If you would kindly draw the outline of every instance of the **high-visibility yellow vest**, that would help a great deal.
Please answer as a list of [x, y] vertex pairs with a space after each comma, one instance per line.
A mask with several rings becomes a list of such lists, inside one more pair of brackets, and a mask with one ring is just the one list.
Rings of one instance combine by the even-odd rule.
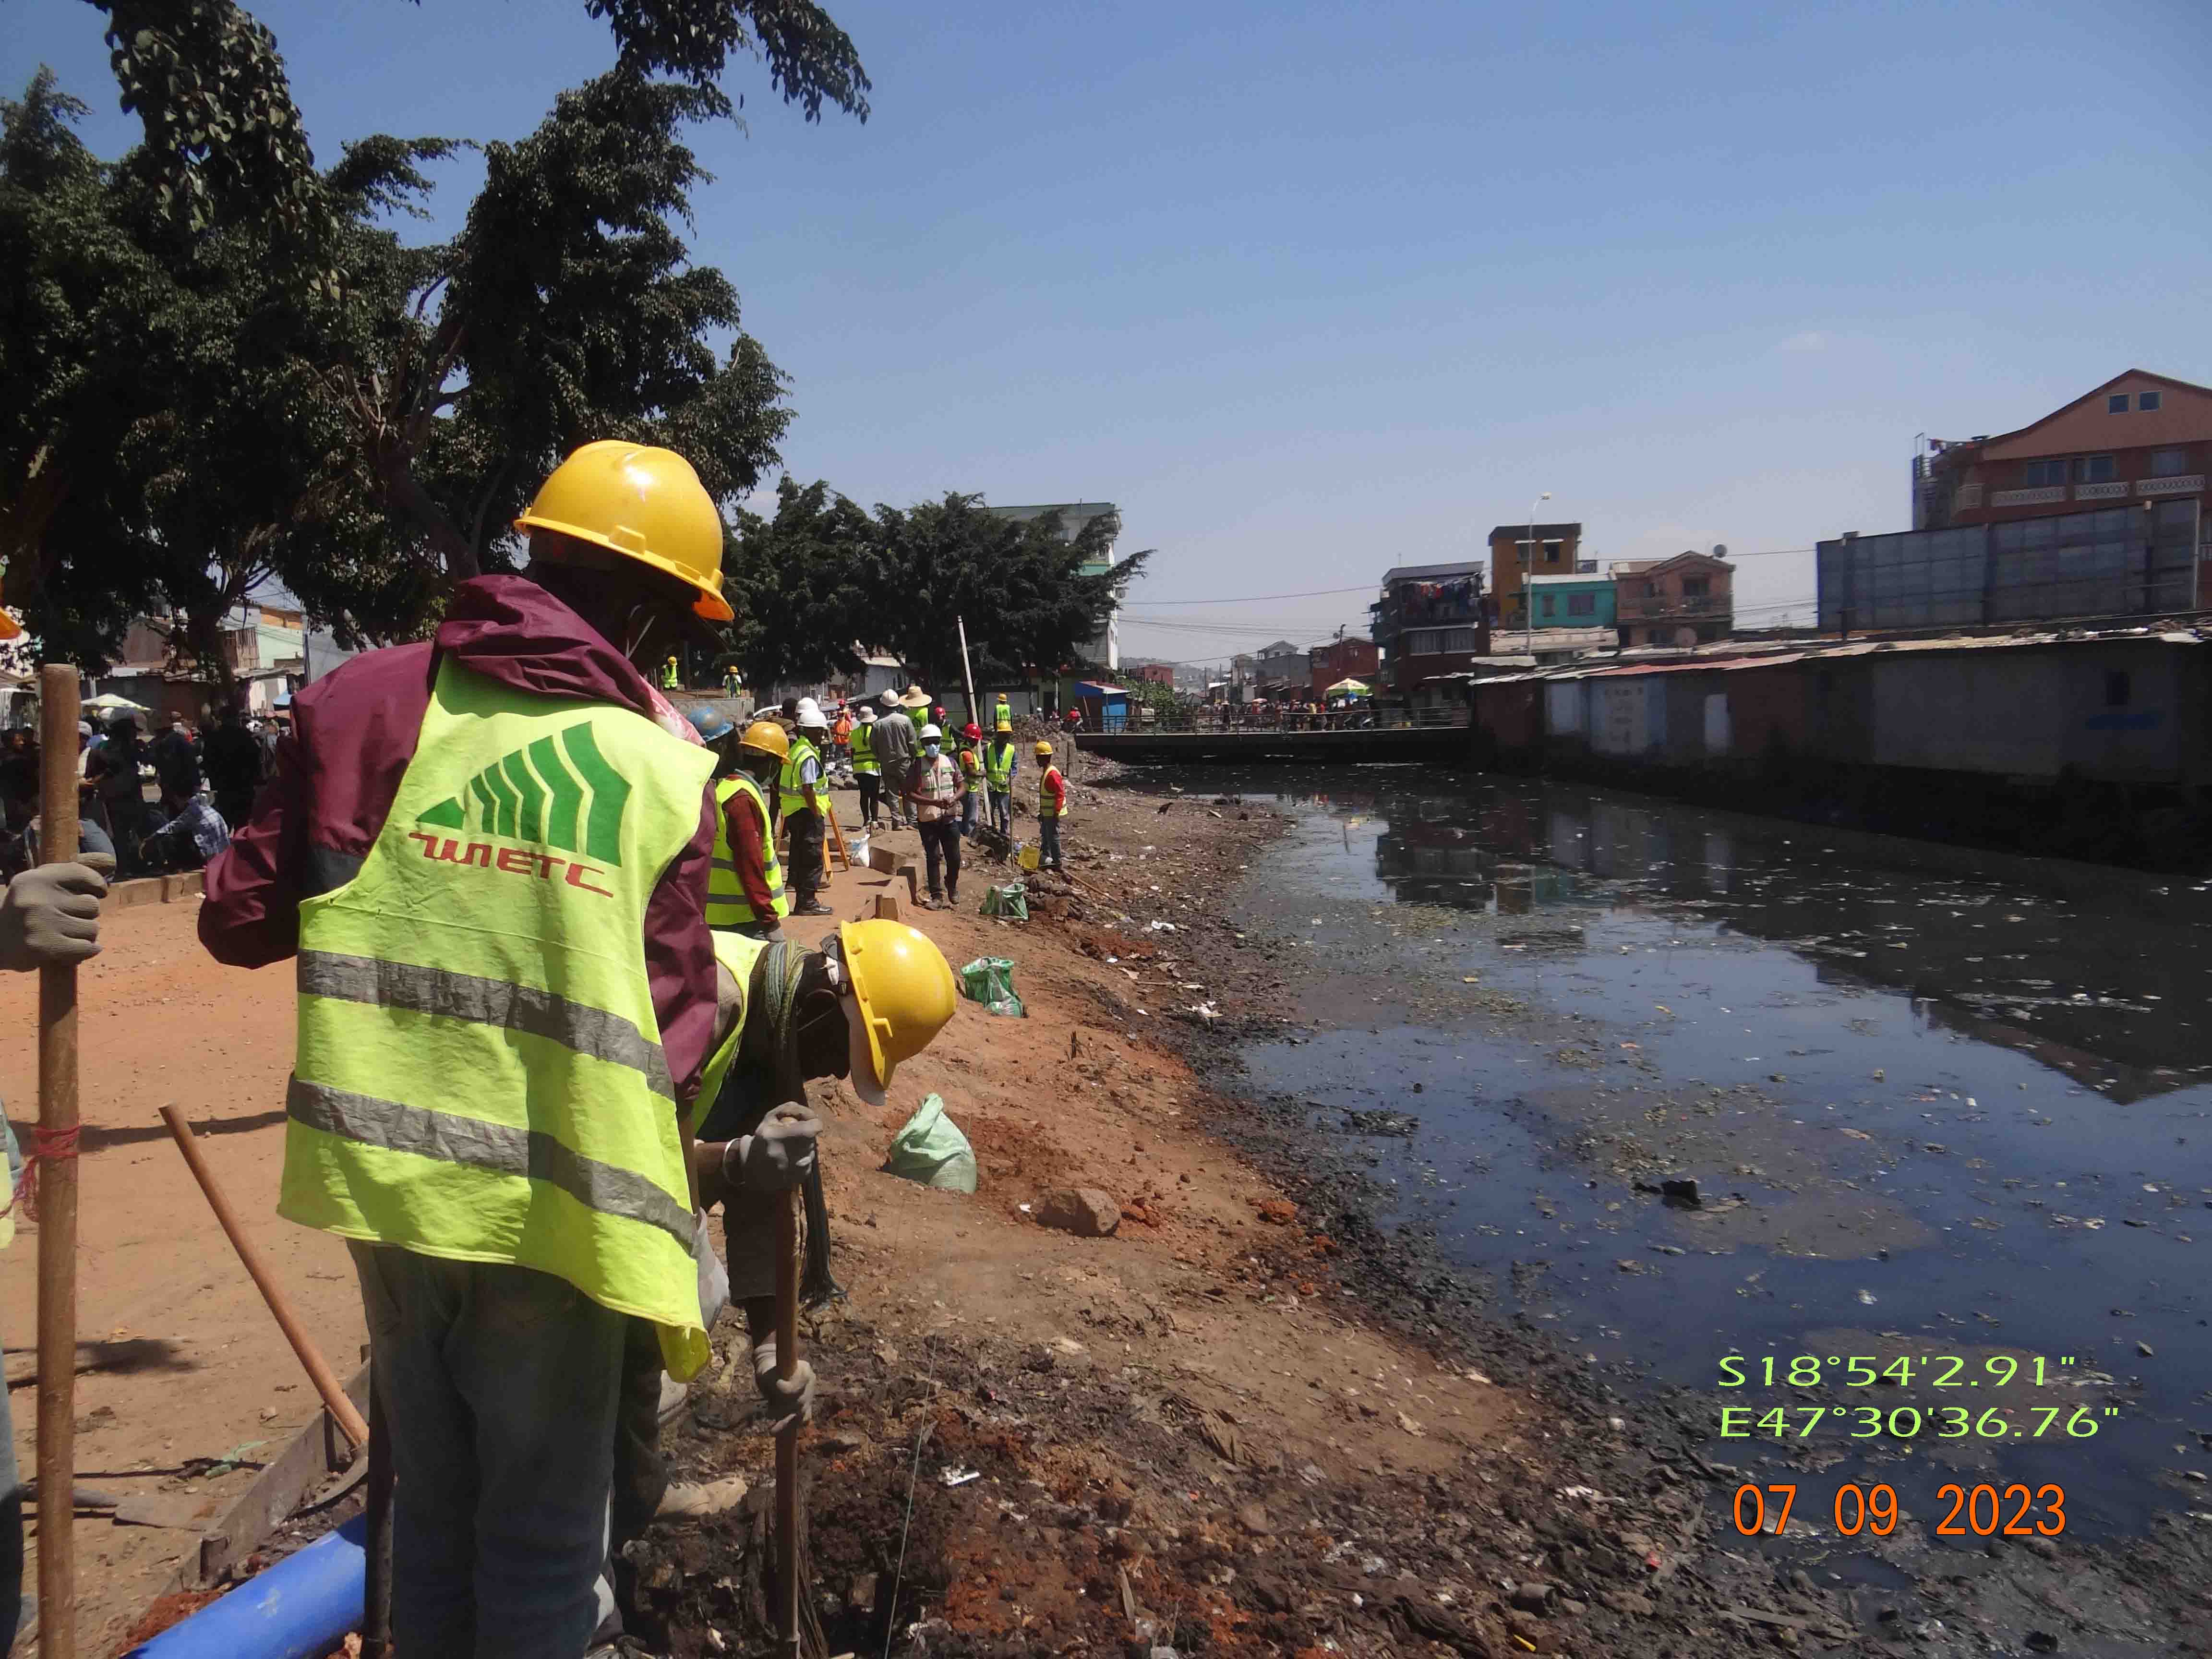
[[963, 744], [959, 752], [962, 769], [967, 778], [972, 781], [982, 775], [982, 764], [981, 757], [975, 748]]
[[305, 1225], [447, 1259], [520, 1265], [557, 1275], [602, 1305], [656, 1324], [667, 1370], [685, 1379], [708, 1358], [691, 1248], [694, 1225], [674, 1094], [651, 994], [642, 936], [653, 888], [695, 834], [713, 757], [628, 709], [518, 692], [447, 661], [439, 671], [417, 743], [377, 842], [349, 882], [300, 903], [297, 1056], [290, 1085], [280, 1214]]
[[873, 722], [860, 722], [852, 729], [849, 740], [853, 767], [857, 774], [880, 775], [880, 765], [875, 757], [873, 749]]
[[726, 969], [737, 983], [738, 1001], [733, 1022], [721, 1035], [703, 1066], [700, 1087], [689, 1118], [695, 1133], [711, 1110], [737, 1055], [750, 1009], [747, 1005], [752, 968], [763, 952], [769, 948], [769, 942], [745, 935], [717, 931], [714, 935], [714, 947], [719, 965]]
[[[808, 738], [795, 736], [791, 739], [781, 775], [781, 812], [787, 820], [793, 813], [810, 810], [805, 791], [801, 785], [799, 767], [803, 759], [814, 759], [819, 763], [818, 752]], [[826, 780], [817, 780], [817, 796], [820, 799], [826, 788]]]
[[766, 923], [789, 915], [791, 904], [781, 863], [775, 848], [775, 830], [763, 791], [751, 776], [741, 773], [718, 780], [714, 787], [718, 810], [739, 793], [747, 796], [758, 811], [761, 821], [764, 878], [772, 899], [772, 910], [767, 917], [757, 915], [744, 895], [723, 812], [717, 810], [706, 918], [710, 927], [721, 928]]
[[1017, 761], [1017, 750], [1012, 743], [993, 744], [984, 750], [985, 769], [990, 787], [994, 793], [1009, 793], [1012, 776]]
[[1011, 713], [1008, 700], [1002, 695], [996, 697], [994, 708], [994, 725], [1011, 721]]
[[[1038, 813], [1040, 818], [1065, 817], [1065, 781], [1056, 766], [1048, 763], [1040, 779]], [[1055, 803], [1051, 785], [1056, 780], [1061, 784], [1059, 803]]]

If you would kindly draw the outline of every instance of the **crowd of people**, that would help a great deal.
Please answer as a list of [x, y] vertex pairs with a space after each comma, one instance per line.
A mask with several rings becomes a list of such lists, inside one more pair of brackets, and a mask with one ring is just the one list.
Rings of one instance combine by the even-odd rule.
[[[273, 766], [278, 721], [250, 720], [234, 708], [210, 726], [176, 719], [149, 738], [131, 713], [112, 713], [99, 729], [89, 720], [79, 721], [76, 761], [82, 848], [121, 877], [173, 873], [202, 868], [228, 845], [232, 826], [245, 823], [257, 789]], [[11, 875], [38, 862], [43, 752], [39, 732], [18, 726], [0, 734], [0, 876]]]
[[[783, 916], [828, 915], [817, 896], [824, 883], [824, 846], [832, 769], [848, 769], [859, 795], [859, 832], [913, 829], [919, 836], [927, 876], [926, 908], [957, 904], [965, 844], [983, 828], [1012, 848], [1012, 800], [1019, 756], [1007, 699], [996, 697], [990, 736], [973, 720], [951, 732], [947, 712], [919, 687], [839, 705], [833, 717], [817, 698], [794, 696], [742, 728], [705, 704], [690, 711], [691, 724], [720, 759], [723, 823], [715, 849], [716, 896], [735, 925], [773, 939]], [[1040, 739], [1030, 750], [1039, 768], [1039, 862], [1042, 868], [1063, 869], [1059, 833], [1066, 809], [1066, 778], [1053, 763], [1054, 744]], [[779, 839], [787, 843], [787, 866], [775, 856]], [[1080, 722], [1064, 716], [1071, 734]]]

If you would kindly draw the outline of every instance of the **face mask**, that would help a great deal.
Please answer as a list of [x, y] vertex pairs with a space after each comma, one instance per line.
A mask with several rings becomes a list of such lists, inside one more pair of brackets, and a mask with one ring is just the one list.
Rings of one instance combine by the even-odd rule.
[[931, 741], [925, 744], [926, 752], [932, 757], [937, 757], [940, 751], [940, 744], [936, 741]]

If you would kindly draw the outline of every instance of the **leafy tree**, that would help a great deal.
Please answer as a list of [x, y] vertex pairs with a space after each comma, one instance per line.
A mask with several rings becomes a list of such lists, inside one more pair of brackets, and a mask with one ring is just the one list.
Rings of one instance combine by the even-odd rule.
[[[641, 83], [620, 69], [559, 96], [554, 112], [527, 141], [486, 146], [487, 179], [458, 239], [439, 248], [409, 249], [385, 231], [356, 230], [349, 243], [352, 307], [370, 320], [362, 353], [327, 376], [359, 434], [363, 483], [455, 578], [481, 570], [540, 480], [564, 453], [591, 439], [621, 435], [679, 448], [719, 498], [749, 491], [774, 461], [791, 415], [781, 401], [785, 380], [757, 341], [740, 331], [738, 293], [719, 270], [692, 267], [672, 221], [689, 222], [690, 190], [707, 177], [679, 136], [682, 125], [713, 113], [714, 98], [683, 83]], [[377, 152], [351, 151], [346, 181], [362, 200], [378, 193], [410, 203], [420, 189], [411, 152], [386, 139]], [[709, 340], [725, 331], [733, 336], [722, 353]]]
[[[203, 665], [228, 689], [222, 619], [272, 575], [315, 571], [332, 602], [381, 530], [339, 462], [347, 434], [314, 379], [324, 318], [270, 281], [271, 225], [260, 218], [187, 238], [173, 235], [159, 191], [135, 156], [111, 167], [92, 159], [69, 128], [83, 110], [41, 70], [20, 102], [0, 101], [0, 233], [27, 258], [0, 274], [0, 520], [9, 599], [26, 609], [48, 655], [98, 663], [111, 656], [133, 613], [167, 610], [177, 617], [174, 654]], [[393, 629], [421, 615], [420, 604], [374, 620]], [[373, 610], [362, 593], [346, 593], [356, 611]]]
[[963, 619], [977, 684], [1051, 676], [1077, 661], [1146, 561], [1141, 553], [1091, 574], [1083, 567], [1104, 563], [1119, 526], [1111, 516], [1088, 520], [1073, 539], [1066, 536], [1060, 514], [1016, 522], [992, 514], [979, 495], [951, 494], [905, 510], [878, 506], [876, 514], [881, 546], [875, 589], [897, 599], [881, 606], [877, 641], [924, 675], [924, 683], [941, 693], [962, 685], [958, 624]]
[[[235, 0], [89, 0], [107, 15], [106, 40], [124, 107], [139, 113], [162, 202], [196, 231], [241, 211], [270, 214], [304, 249], [322, 250], [338, 226], [315, 168], [275, 38]], [[710, 114], [732, 112], [719, 82], [733, 52], [764, 58], [775, 88], [814, 123], [825, 100], [866, 121], [871, 85], [849, 39], [812, 0], [585, 0], [587, 13], [609, 23], [618, 47], [618, 67], [636, 82], [662, 75], [703, 94]]]
[[535, 135], [487, 149], [487, 183], [452, 242], [410, 246], [390, 222], [419, 211], [430, 184], [422, 167], [456, 148], [447, 139], [371, 137], [318, 173], [273, 36], [233, 0], [91, 0], [102, 10], [122, 102], [142, 117], [145, 144], [112, 167], [90, 157], [70, 129], [83, 110], [43, 75], [5, 115], [0, 160], [0, 557], [5, 589], [54, 655], [105, 660], [135, 611], [173, 605], [188, 653], [221, 664], [220, 617], [235, 599], [275, 574], [349, 645], [420, 630], [452, 580], [505, 560], [507, 523], [561, 453], [592, 438], [624, 435], [680, 447], [724, 499], [757, 483], [788, 422], [782, 375], [739, 325], [737, 293], [720, 271], [691, 267], [680, 229], [703, 173], [679, 135], [688, 124], [735, 113], [719, 82], [733, 52], [764, 58], [775, 88], [814, 121], [826, 101], [866, 119], [869, 83], [848, 38], [811, 0], [585, 0], [614, 33], [618, 60], [611, 72], [562, 94]]
[[883, 567], [877, 524], [866, 511], [820, 481], [802, 488], [787, 477], [779, 481], [776, 513], [769, 519], [741, 510], [726, 544], [724, 591], [738, 618], [729, 630], [732, 654], [749, 685], [763, 690], [781, 682], [817, 680], [855, 672], [862, 664], [855, 642], [875, 643], [885, 599], [899, 591], [877, 586]]

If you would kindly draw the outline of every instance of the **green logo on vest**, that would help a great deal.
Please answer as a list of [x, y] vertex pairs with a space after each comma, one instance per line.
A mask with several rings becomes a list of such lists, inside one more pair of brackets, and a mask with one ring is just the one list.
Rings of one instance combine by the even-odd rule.
[[588, 722], [563, 730], [558, 739], [539, 738], [482, 769], [459, 793], [422, 811], [417, 823], [543, 843], [614, 866], [620, 864], [621, 826], [631, 787], [601, 755]]

